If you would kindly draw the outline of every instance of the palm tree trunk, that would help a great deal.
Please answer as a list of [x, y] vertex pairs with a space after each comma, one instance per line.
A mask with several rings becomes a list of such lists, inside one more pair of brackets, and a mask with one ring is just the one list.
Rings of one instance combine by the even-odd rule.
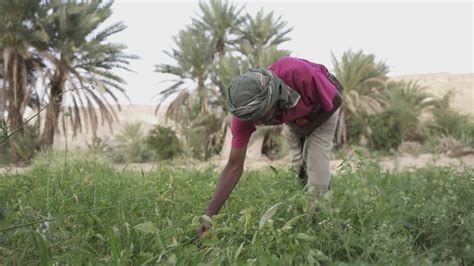
[[347, 143], [347, 127], [346, 123], [345, 112], [343, 108], [342, 107], [339, 116], [339, 120], [336, 133], [336, 141], [338, 145], [344, 144]]
[[10, 132], [16, 132], [10, 139], [11, 143], [10, 148], [12, 159], [16, 163], [22, 160], [19, 142], [23, 134], [23, 115], [26, 105], [28, 99], [26, 66], [24, 58], [17, 52], [15, 48], [6, 48], [3, 54], [5, 62], [5, 73], [6, 77], [5, 81], [7, 85], [7, 89], [6, 94], [8, 101], [7, 109], [8, 113], [8, 123]]
[[54, 136], [57, 129], [59, 117], [62, 107], [63, 95], [63, 91], [66, 78], [66, 73], [59, 68], [56, 70], [53, 81], [51, 83], [49, 98], [49, 104], [46, 110], [46, 115], [44, 128], [40, 138], [39, 145], [40, 149], [50, 149], [54, 142]]
[[207, 101], [207, 96], [206, 89], [204, 85], [204, 79], [200, 77], [198, 80], [198, 89], [200, 100], [200, 113], [203, 114], [207, 113], [208, 109]]

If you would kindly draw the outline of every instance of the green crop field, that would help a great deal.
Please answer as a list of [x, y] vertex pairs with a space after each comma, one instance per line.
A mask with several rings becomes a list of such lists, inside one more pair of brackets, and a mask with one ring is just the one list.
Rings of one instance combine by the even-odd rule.
[[331, 189], [317, 205], [318, 210], [311, 210], [304, 191], [290, 170], [270, 168], [246, 172], [219, 214], [212, 219], [212, 229], [199, 240], [195, 231], [199, 226], [199, 220], [213, 191], [219, 173], [211, 166], [203, 170], [187, 170], [185, 164], [171, 163], [146, 173], [117, 169], [105, 159], [93, 154], [78, 155], [55, 153], [40, 155], [25, 174], [1, 174], [0, 179], [0, 264], [30, 265], [35, 264], [151, 264], [162, 263], [183, 265], [208, 264], [216, 265], [243, 264], [263, 265], [288, 264], [318, 265], [322, 264], [429, 265], [433, 264], [474, 265], [474, 174], [472, 168], [456, 169], [432, 167], [397, 173], [383, 173], [375, 163], [365, 160], [342, 164], [340, 173], [332, 177]]

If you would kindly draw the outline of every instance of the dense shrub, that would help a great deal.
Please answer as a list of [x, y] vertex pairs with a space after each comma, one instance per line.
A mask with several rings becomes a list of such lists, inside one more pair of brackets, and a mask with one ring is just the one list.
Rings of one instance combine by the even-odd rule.
[[471, 117], [467, 115], [463, 115], [456, 111], [452, 109], [448, 108], [438, 108], [433, 111], [434, 120], [432, 124], [430, 125], [431, 133], [440, 136], [451, 136], [459, 140], [465, 144], [469, 146], [474, 147], [474, 122]]
[[400, 113], [396, 112], [392, 110], [388, 110], [374, 115], [370, 117], [369, 121], [369, 125], [371, 130], [368, 140], [368, 145], [370, 149], [388, 151], [392, 149], [396, 149], [402, 142], [402, 123]]
[[404, 141], [424, 143], [428, 137], [428, 132], [426, 129], [426, 125], [420, 118], [422, 114], [429, 113], [439, 101], [431, 94], [426, 92], [424, 87], [420, 86], [417, 82], [388, 82], [386, 94], [385, 107], [382, 112], [368, 117], [368, 123], [370, 130], [368, 137], [369, 148], [381, 151], [385, 151], [396, 150], [399, 145]]
[[170, 159], [176, 156], [182, 152], [182, 148], [178, 138], [177, 138], [176, 134], [172, 129], [160, 126], [161, 125], [157, 125], [147, 134], [145, 141], [148, 146], [153, 152], [156, 159], [163, 160]]
[[[38, 131], [38, 127], [34, 125], [25, 125], [22, 131], [18, 132], [11, 136], [3, 142], [0, 146], [0, 164], [22, 163], [21, 164], [29, 163], [36, 153], [37, 149], [37, 145], [36, 144], [39, 133]], [[3, 141], [4, 140], [3, 135], [7, 132], [0, 132], [0, 140]]]
[[145, 142], [145, 135], [141, 127], [141, 123], [126, 123], [123, 127], [120, 133], [116, 136], [115, 140], [117, 144], [112, 151], [113, 160], [118, 163], [141, 162], [148, 161], [152, 159], [152, 152], [148, 148]]
[[189, 152], [192, 157], [202, 160], [207, 160], [213, 155], [219, 153], [222, 147], [222, 137], [221, 135], [222, 119], [212, 114], [207, 114], [198, 116], [192, 120], [189, 126], [183, 130], [186, 141], [186, 152]]
[[350, 117], [352, 118], [346, 120], [347, 130], [347, 136], [348, 144], [359, 144], [360, 141], [362, 136], [367, 134], [366, 130], [368, 125], [367, 124], [367, 115], [361, 112], [357, 115], [354, 115]]

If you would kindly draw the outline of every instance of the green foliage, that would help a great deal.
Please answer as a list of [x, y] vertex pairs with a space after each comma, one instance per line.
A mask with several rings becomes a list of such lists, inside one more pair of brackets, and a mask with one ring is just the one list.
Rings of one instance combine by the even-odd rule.
[[291, 40], [287, 35], [294, 29], [286, 26], [288, 23], [279, 17], [275, 17], [273, 11], [265, 14], [263, 8], [253, 17], [247, 14], [241, 28], [239, 28], [239, 40], [237, 43], [237, 49], [245, 58], [251, 68], [260, 67], [267, 67], [281, 57], [290, 54], [290, 51], [279, 49], [278, 46], [282, 43]]
[[429, 126], [431, 131], [431, 134], [437, 136], [451, 136], [461, 141], [466, 145], [474, 147], [474, 120], [470, 116], [461, 114], [455, 110], [451, 109], [449, 106], [449, 101], [452, 95], [453, 94], [448, 94], [441, 100], [440, 100], [432, 112], [434, 120]]
[[190, 153], [193, 157], [201, 160], [205, 160], [209, 159], [212, 155], [216, 154], [221, 150], [222, 146], [222, 138], [220, 133], [222, 124], [222, 120], [218, 117], [214, 115], [210, 114], [202, 115], [195, 118], [188, 127], [184, 129], [184, 134], [186, 141], [186, 151]]
[[367, 130], [368, 126], [368, 122], [367, 121], [368, 115], [361, 112], [356, 116], [352, 116], [351, 119], [346, 120], [347, 132], [347, 142], [350, 144], [357, 144], [359, 143], [362, 136], [366, 136], [368, 135]]
[[361, 115], [351, 123], [357, 126], [354, 131], [359, 132], [361, 120], [369, 126], [361, 131], [368, 139], [368, 146], [372, 149], [385, 152], [397, 150], [398, 146], [404, 141], [415, 141], [421, 143], [425, 142], [428, 137], [428, 132], [425, 125], [420, 118], [423, 114], [429, 113], [438, 102], [431, 94], [426, 92], [424, 87], [420, 86], [417, 82], [388, 82], [386, 91], [383, 92], [384, 102], [384, 108], [381, 112], [371, 115]]
[[[203, 2], [199, 4], [200, 11], [197, 18], [193, 18], [192, 24], [183, 29], [173, 38], [176, 45], [170, 52], [164, 52], [174, 60], [174, 64], [162, 64], [156, 65], [155, 72], [175, 75], [170, 86], [160, 92], [161, 100], [157, 107], [157, 110], [164, 100], [174, 94], [178, 94], [167, 110], [167, 117], [172, 119], [180, 125], [179, 132], [186, 140], [185, 146], [194, 158], [206, 159], [218, 152], [222, 144], [220, 129], [221, 125], [217, 125], [215, 121], [222, 121], [222, 112], [225, 108], [228, 84], [236, 76], [245, 72], [251, 67], [266, 67], [282, 56], [289, 55], [289, 51], [278, 49], [280, 44], [289, 40], [288, 34], [292, 29], [279, 17], [274, 16], [273, 12], [265, 13], [261, 9], [254, 18], [248, 14], [242, 14], [243, 8], [226, 1], [213, 0], [208, 2]], [[189, 81], [193, 82], [196, 86], [188, 87]], [[206, 126], [203, 121], [209, 122]]]
[[[185, 90], [191, 90], [186, 86], [186, 81], [192, 81], [197, 85], [192, 94], [197, 94], [201, 114], [208, 111], [207, 105], [212, 106], [220, 111], [225, 109], [226, 90], [231, 79], [245, 71], [250, 67], [266, 67], [282, 56], [289, 55], [289, 51], [278, 49], [280, 44], [289, 40], [288, 34], [292, 29], [279, 17], [275, 17], [273, 12], [265, 14], [262, 9], [253, 17], [247, 14], [241, 14], [243, 9], [226, 1], [214, 1], [199, 3], [200, 10], [199, 17], [192, 20], [192, 24], [180, 31], [174, 39], [176, 47], [169, 52], [164, 52], [176, 62], [172, 64], [162, 64], [156, 65], [155, 71], [159, 73], [173, 74], [176, 78], [171, 85], [159, 93], [162, 97], [159, 106], [167, 97]], [[176, 101], [183, 102], [183, 97], [177, 96]], [[179, 108], [173, 108], [173, 112], [181, 112]], [[213, 84], [206, 83], [209, 78]], [[194, 102], [187, 102], [192, 106]]]
[[154, 153], [156, 159], [162, 160], [171, 159], [176, 156], [182, 152], [182, 148], [180, 143], [175, 133], [172, 129], [160, 126], [161, 125], [157, 125], [147, 134], [145, 141], [148, 146]]
[[[16, 158], [23, 163], [28, 163], [35, 155], [37, 151], [36, 142], [39, 133], [37, 126], [26, 125], [21, 132], [17, 132], [4, 142], [0, 144], [0, 163], [5, 165], [18, 162], [11, 161], [13, 157], [12, 154], [14, 153], [16, 154]], [[0, 132], [0, 138], [3, 142], [3, 138], [2, 134], [9, 133], [6, 131], [4, 132]]]
[[[382, 172], [376, 164], [367, 160], [343, 163], [340, 174], [333, 176], [330, 191], [315, 205], [319, 210], [315, 215], [308, 206], [307, 198], [292, 172], [282, 169], [247, 171], [219, 214], [207, 220], [213, 227], [199, 240], [196, 234], [202, 212], [216, 184], [217, 173], [211, 168], [195, 170], [180, 166], [164, 165], [152, 172], [116, 171], [109, 162], [94, 154], [71, 154], [65, 167], [64, 153], [49, 153], [40, 155], [28, 171], [22, 174], [7, 173], [0, 176], [0, 201], [5, 214], [0, 219], [0, 231], [13, 226], [39, 221], [35, 224], [1, 232], [0, 260], [6, 264], [36, 264], [46, 261], [52, 264], [113, 264], [215, 264], [286, 265], [309, 264], [363, 264], [390, 265], [473, 264], [474, 226], [474, 208], [472, 184], [473, 168], [457, 169], [433, 167], [398, 173]], [[46, 217], [52, 221], [42, 222]]]
[[[113, 43], [108, 40], [111, 36], [124, 30], [126, 27], [122, 22], [114, 23], [104, 26], [112, 14], [112, 7], [113, 1], [49, 1], [47, 7], [40, 21], [41, 27], [45, 29], [48, 37], [47, 50], [42, 54], [50, 61], [51, 69], [47, 70], [54, 74], [50, 81], [49, 94], [49, 103], [59, 101], [60, 106], [66, 99], [70, 104], [68, 110], [72, 116], [68, 120], [72, 126], [74, 133], [82, 131], [87, 122], [94, 133], [97, 128], [99, 121], [97, 113], [101, 114], [102, 120], [111, 124], [115, 118], [115, 110], [108, 104], [112, 100], [119, 105], [118, 94], [126, 96], [124, 86], [125, 80], [114, 72], [118, 69], [128, 71], [129, 60], [139, 58], [125, 53], [126, 45]], [[55, 135], [48, 133], [56, 129], [58, 113], [63, 111], [62, 108], [48, 108], [46, 112], [46, 120], [54, 122], [45, 124], [45, 129], [42, 136], [41, 145], [47, 146]], [[81, 111], [81, 107], [87, 109], [88, 117]], [[70, 90], [67, 95], [62, 95], [66, 90]]]
[[100, 138], [100, 137], [95, 136], [91, 139], [93, 140], [89, 143], [89, 142], [86, 143], [89, 151], [93, 152], [94, 153], [104, 153], [108, 150], [110, 149], [107, 139]]
[[402, 140], [402, 130], [401, 125], [403, 122], [403, 116], [398, 112], [394, 110], [387, 110], [380, 113], [376, 114], [370, 117], [369, 121], [369, 125], [372, 132], [371, 133], [368, 139], [368, 145], [370, 149], [387, 151], [394, 150], [401, 144]]
[[332, 53], [334, 69], [334, 73], [338, 80], [344, 88], [344, 100], [340, 112], [338, 126], [336, 130], [336, 144], [343, 144], [349, 142], [348, 135], [350, 130], [347, 125], [347, 121], [357, 116], [367, 114], [371, 115], [383, 110], [384, 97], [383, 93], [386, 89], [386, 82], [389, 69], [385, 62], [375, 60], [375, 55], [371, 54], [366, 54], [361, 50], [354, 52], [348, 49], [338, 61]]
[[152, 156], [152, 152], [148, 148], [145, 142], [145, 135], [141, 127], [141, 124], [137, 122], [138, 123], [126, 123], [123, 127], [120, 133], [116, 136], [116, 140], [117, 144], [113, 151], [113, 157], [114, 161], [118, 163], [131, 162], [144, 162], [150, 160]]

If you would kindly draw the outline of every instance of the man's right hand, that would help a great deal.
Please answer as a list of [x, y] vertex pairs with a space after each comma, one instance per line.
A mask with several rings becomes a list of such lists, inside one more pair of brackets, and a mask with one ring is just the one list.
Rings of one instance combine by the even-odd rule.
[[202, 237], [205, 232], [207, 232], [210, 227], [210, 225], [209, 224], [205, 224], [203, 225], [196, 230], [197, 233], [200, 238]]

